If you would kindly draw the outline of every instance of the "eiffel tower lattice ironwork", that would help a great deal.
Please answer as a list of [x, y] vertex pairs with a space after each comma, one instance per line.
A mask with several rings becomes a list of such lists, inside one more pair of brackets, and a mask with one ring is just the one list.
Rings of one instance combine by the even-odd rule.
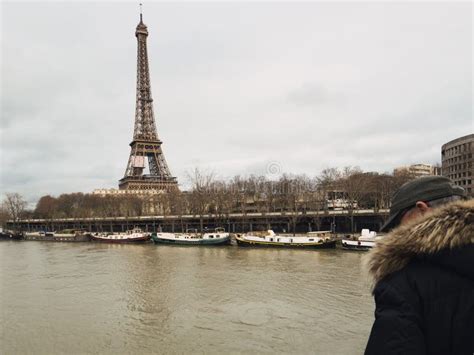
[[[159, 140], [156, 128], [153, 109], [153, 101], [151, 91], [150, 77], [146, 42], [148, 34], [147, 26], [142, 22], [142, 15], [140, 12], [140, 21], [136, 29], [135, 35], [137, 39], [137, 80], [135, 120], [133, 140], [130, 144], [131, 150], [126, 170], [125, 175], [119, 182], [119, 188], [123, 190], [168, 190], [177, 188], [177, 181], [175, 177], [172, 177], [163, 153], [161, 146], [162, 142]], [[146, 164], [148, 162], [149, 174], [144, 174]]]

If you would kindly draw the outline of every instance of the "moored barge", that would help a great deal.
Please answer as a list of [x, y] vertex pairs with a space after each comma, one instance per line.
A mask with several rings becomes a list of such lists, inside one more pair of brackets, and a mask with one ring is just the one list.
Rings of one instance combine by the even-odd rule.
[[383, 236], [377, 236], [377, 233], [368, 229], [362, 229], [360, 236], [356, 237], [345, 237], [341, 240], [342, 248], [346, 250], [363, 251], [367, 251], [373, 248], [378, 240], [382, 239]]
[[65, 242], [85, 242], [90, 241], [90, 234], [81, 230], [68, 229], [57, 232], [49, 232], [43, 231], [26, 233], [24, 236], [24, 240], [48, 241]]
[[275, 234], [273, 230], [269, 230], [262, 232], [251, 232], [241, 235], [236, 235], [236, 241], [239, 246], [252, 247], [271, 247], [294, 248], [305, 248], [316, 249], [335, 248], [336, 244], [336, 240], [329, 231], [311, 232], [304, 235], [281, 235]]
[[4, 230], [0, 228], [0, 240], [23, 240], [24, 238], [24, 233], [18, 231], [14, 231]]
[[185, 233], [152, 233], [152, 240], [157, 244], [164, 244], [187, 245], [222, 245], [230, 243], [230, 234], [226, 232], [223, 228], [216, 228], [213, 232], [199, 233], [196, 231]]
[[151, 233], [147, 232], [143, 232], [140, 228], [134, 228], [134, 229], [127, 231], [124, 233], [95, 233], [91, 235], [91, 239], [94, 241], [112, 243], [130, 243], [145, 242], [149, 241], [151, 237]]

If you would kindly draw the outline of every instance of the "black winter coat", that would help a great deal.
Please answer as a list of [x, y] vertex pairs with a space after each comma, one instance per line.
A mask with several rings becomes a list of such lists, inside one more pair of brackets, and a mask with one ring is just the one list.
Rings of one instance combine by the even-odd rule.
[[474, 201], [470, 201], [449, 205], [418, 221], [395, 230], [381, 241], [368, 256], [369, 269], [376, 282], [374, 294], [376, 304], [375, 319], [365, 354], [438, 354], [442, 355], [455, 354], [474, 355]]

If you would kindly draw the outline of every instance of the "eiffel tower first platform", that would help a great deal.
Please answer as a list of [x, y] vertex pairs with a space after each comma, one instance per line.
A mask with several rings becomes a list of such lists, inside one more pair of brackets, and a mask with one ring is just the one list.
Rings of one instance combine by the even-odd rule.
[[[150, 77], [146, 42], [148, 34], [147, 26], [142, 22], [142, 15], [140, 12], [140, 21], [136, 28], [135, 37], [136, 35], [138, 48], [137, 55], [137, 80], [135, 120], [133, 140], [130, 144], [131, 150], [124, 177], [119, 182], [119, 190], [149, 191], [177, 189], [177, 179], [171, 175], [161, 147], [162, 142], [158, 137], [154, 116], [153, 107], [153, 101], [151, 91]], [[147, 164], [149, 169], [149, 174], [144, 174]]]

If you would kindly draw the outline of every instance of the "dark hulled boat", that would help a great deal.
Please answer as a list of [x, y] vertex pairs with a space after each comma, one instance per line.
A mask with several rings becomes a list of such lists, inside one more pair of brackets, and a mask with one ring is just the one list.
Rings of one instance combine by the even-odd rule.
[[3, 240], [23, 240], [24, 238], [24, 236], [23, 232], [17, 231], [2, 230], [0, 233], [0, 239]]
[[25, 240], [45, 241], [68, 242], [83, 242], [90, 241], [90, 234], [81, 230], [66, 229], [68, 230], [64, 230], [57, 232], [49, 232], [43, 231], [27, 233], [25, 235]]

